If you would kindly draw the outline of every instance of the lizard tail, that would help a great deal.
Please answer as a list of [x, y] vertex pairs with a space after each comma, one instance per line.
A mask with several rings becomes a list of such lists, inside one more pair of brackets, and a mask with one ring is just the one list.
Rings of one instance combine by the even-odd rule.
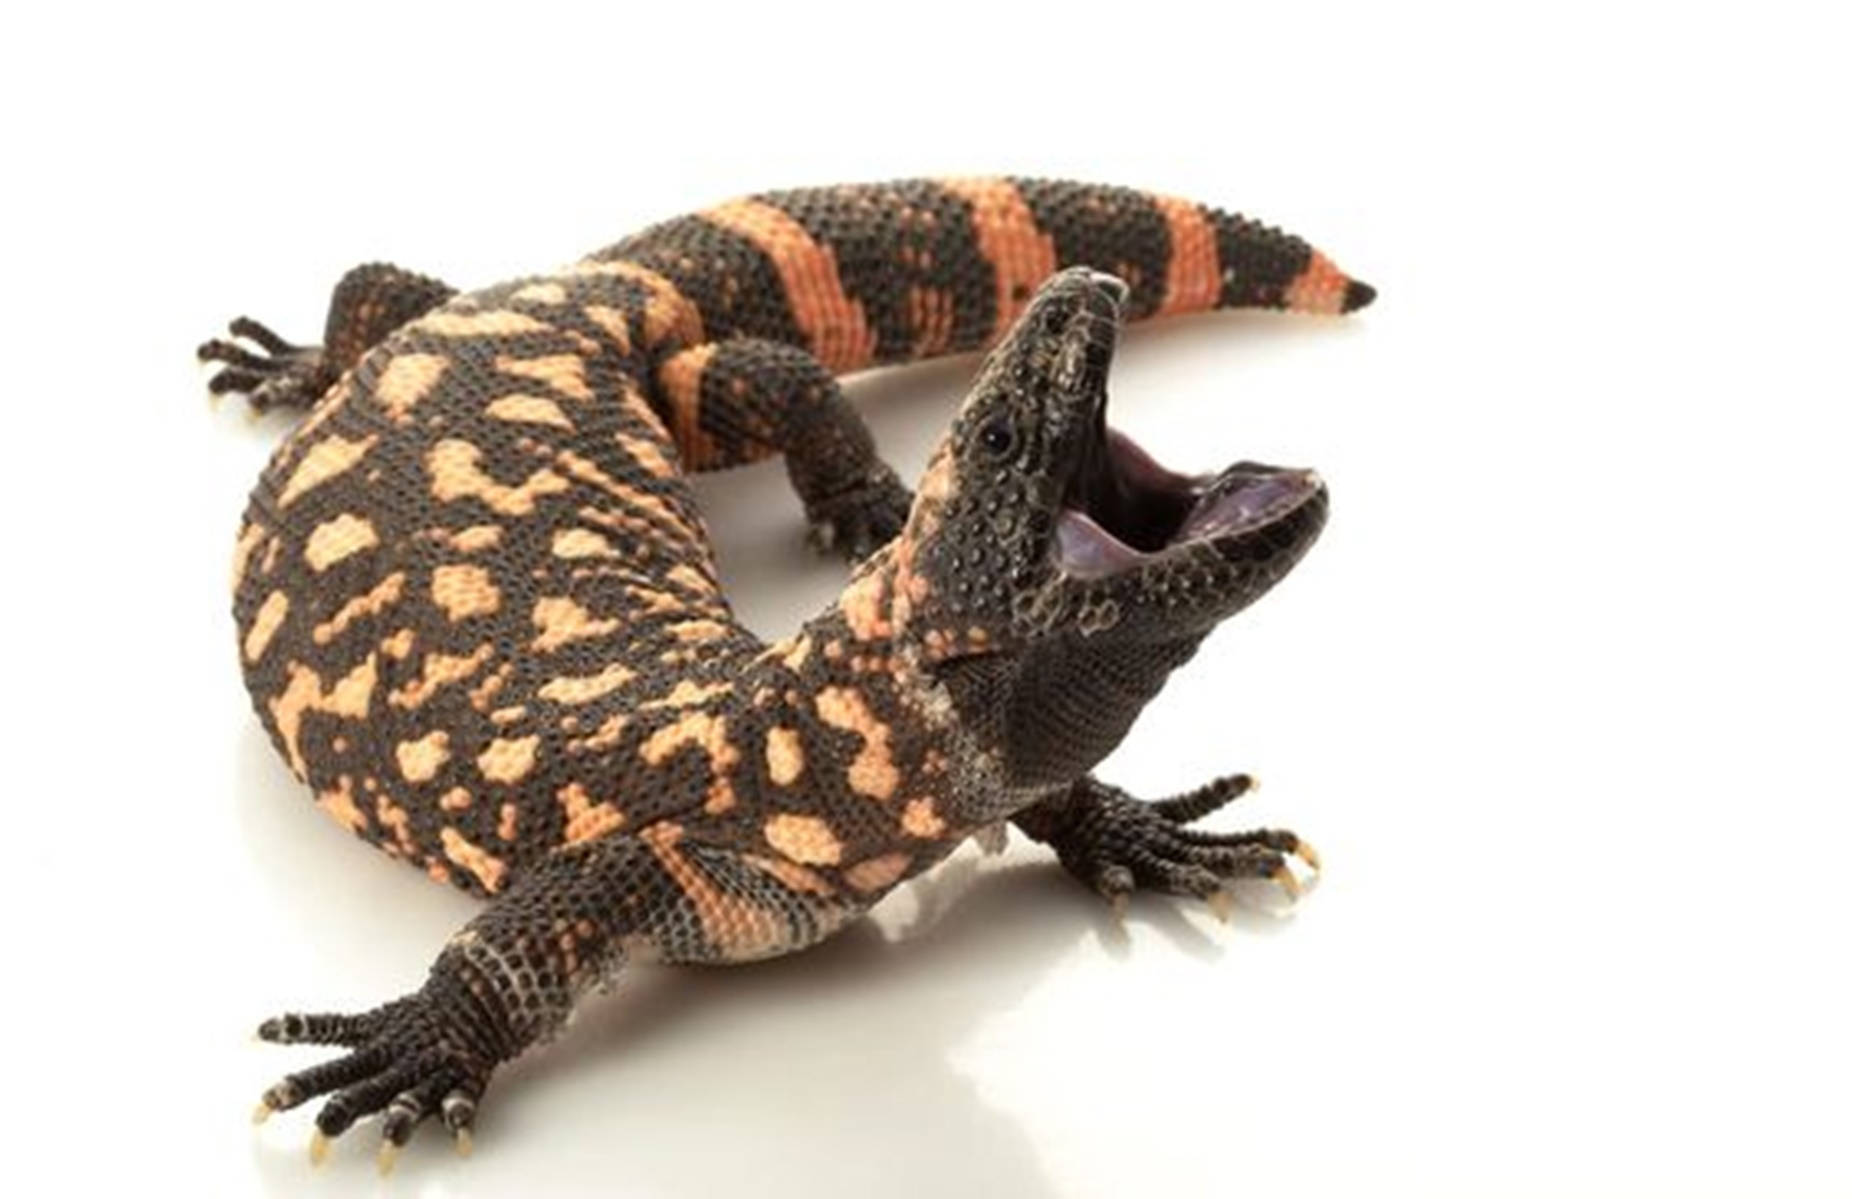
[[1125, 187], [1011, 177], [907, 180], [759, 193], [657, 225], [592, 257], [629, 260], [667, 281], [701, 313], [709, 339], [746, 335], [804, 348], [835, 374], [979, 349], [998, 340], [1026, 308], [1038, 287], [1060, 269], [1082, 265], [1118, 276], [1130, 286], [1127, 314], [1132, 319], [1222, 308], [1267, 308], [1330, 314], [1355, 311], [1376, 294], [1298, 237], [1214, 207]]
[[[1372, 286], [1350, 277], [1305, 240], [1248, 217], [1189, 200], [1123, 187], [1059, 181], [1014, 178], [946, 184], [968, 197], [979, 237], [1002, 276], [1013, 271], [1041, 276], [1013, 282], [1036, 285], [1055, 270], [1079, 265], [1114, 274], [1129, 284], [1128, 318], [1138, 319], [1225, 308], [1261, 308], [1330, 315], [1349, 313], [1370, 304], [1376, 293]], [[1026, 300], [1019, 285], [1008, 294], [1011, 320]]]

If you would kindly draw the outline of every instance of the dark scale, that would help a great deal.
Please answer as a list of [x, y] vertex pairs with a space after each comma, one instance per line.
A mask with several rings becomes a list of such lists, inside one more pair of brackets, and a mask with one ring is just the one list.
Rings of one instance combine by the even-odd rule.
[[[1105, 371], [1125, 319], [1237, 305], [1349, 312], [1374, 295], [1297, 239], [1218, 210], [1121, 188], [1031, 180], [959, 178], [764, 193], [656, 225], [563, 271], [468, 293], [388, 264], [357, 267], [335, 289], [322, 346], [295, 345], [246, 317], [199, 354], [223, 365], [210, 387], [306, 413], [259, 479], [238, 538], [233, 602], [240, 657], [260, 721], [327, 815], [411, 866], [491, 901], [438, 955], [423, 988], [363, 1014], [283, 1015], [260, 1026], [266, 1039], [336, 1044], [349, 1052], [267, 1090], [259, 1115], [320, 1098], [315, 1155], [359, 1117], [383, 1113], [383, 1165], [423, 1119], [437, 1116], [464, 1144], [495, 1067], [556, 1034], [577, 1002], [630, 961], [734, 962], [787, 953], [826, 937], [962, 842], [1011, 820], [1115, 905], [1138, 887], [1225, 903], [1231, 880], [1269, 877], [1297, 889], [1287, 858], [1312, 854], [1289, 832], [1210, 834], [1186, 827], [1247, 789], [1242, 775], [1160, 803], [1139, 802], [1088, 773], [1210, 630], [1282, 579], [1323, 527], [1327, 492], [1312, 473], [1241, 462], [1214, 476], [1175, 475], [1104, 425]], [[817, 542], [858, 563], [839, 600], [787, 640], [768, 646], [733, 618], [686, 475], [783, 454]], [[994, 346], [915, 494], [886, 465], [836, 380], [840, 373]]]

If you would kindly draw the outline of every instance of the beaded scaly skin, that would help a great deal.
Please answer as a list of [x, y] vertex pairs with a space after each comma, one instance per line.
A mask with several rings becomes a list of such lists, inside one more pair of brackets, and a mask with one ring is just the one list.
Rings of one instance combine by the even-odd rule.
[[[995, 177], [768, 192], [657, 225], [562, 270], [468, 293], [387, 264], [357, 267], [336, 286], [322, 345], [296, 347], [247, 317], [199, 352], [222, 365], [211, 390], [245, 392], [254, 406], [307, 409], [259, 480], [236, 542], [234, 588], [239, 654], [259, 719], [324, 813], [395, 858], [492, 902], [442, 948], [422, 989], [363, 1014], [283, 1015], [260, 1026], [265, 1039], [341, 1045], [348, 1055], [286, 1078], [263, 1094], [260, 1116], [322, 1096], [313, 1155], [362, 1116], [383, 1112], [382, 1166], [423, 1119], [437, 1115], [467, 1148], [477, 1104], [495, 1067], [558, 1032], [579, 999], [633, 959], [737, 963], [813, 945], [974, 834], [992, 843], [1011, 820], [1115, 904], [1139, 886], [1224, 903], [1230, 880], [1255, 876], [1297, 887], [1286, 855], [1312, 856], [1290, 832], [1211, 835], [1184, 827], [1247, 789], [1245, 775], [1145, 805], [1087, 774], [1208, 631], [1285, 575], [1323, 526], [1326, 491], [1311, 473], [1240, 463], [1215, 477], [1172, 475], [1103, 424], [1104, 374], [1122, 321], [1223, 307], [1347, 313], [1374, 297], [1301, 240], [1217, 209], [1119, 187]], [[860, 563], [839, 600], [792, 636], [769, 646], [739, 624], [717, 582], [710, 542], [683, 475], [782, 454], [817, 541]], [[842, 373], [995, 346], [914, 497], [885, 464], [836, 381]]]

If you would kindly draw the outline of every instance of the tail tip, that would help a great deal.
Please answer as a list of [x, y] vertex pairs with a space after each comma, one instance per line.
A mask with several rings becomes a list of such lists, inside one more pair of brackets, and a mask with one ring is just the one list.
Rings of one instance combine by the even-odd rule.
[[1376, 299], [1377, 291], [1372, 285], [1356, 280], [1349, 280], [1346, 284], [1340, 312], [1349, 313], [1357, 311], [1370, 305]]

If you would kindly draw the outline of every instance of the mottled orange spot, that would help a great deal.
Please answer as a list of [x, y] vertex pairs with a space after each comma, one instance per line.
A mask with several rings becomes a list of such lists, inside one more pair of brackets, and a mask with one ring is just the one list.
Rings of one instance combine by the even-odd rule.
[[521, 738], [492, 740], [476, 760], [477, 768], [485, 778], [495, 782], [510, 783], [517, 782], [530, 773], [535, 763], [540, 738], [537, 734]]
[[705, 530], [701, 528], [697, 517], [674, 510], [659, 496], [612, 478], [589, 460], [569, 450], [563, 450], [558, 457], [559, 465], [574, 478], [598, 488], [654, 521], [657, 525], [683, 542], [695, 546], [705, 555], [707, 543]]
[[574, 401], [588, 402], [595, 398], [587, 380], [586, 362], [579, 355], [567, 354], [525, 358], [503, 355], [496, 358], [495, 367], [500, 372], [524, 378], [541, 384], [557, 394]]
[[1015, 185], [1005, 178], [954, 178], [941, 180], [939, 184], [968, 203], [980, 253], [993, 267], [996, 287], [996, 321], [988, 335], [994, 339], [1015, 323], [1036, 289], [1057, 270], [1058, 260], [1052, 236], [1038, 229], [1033, 214]]
[[540, 281], [525, 285], [510, 294], [510, 299], [519, 302], [542, 304], [563, 304], [567, 302], [567, 295], [563, 286], [554, 281]]
[[231, 586], [235, 593], [243, 579], [250, 557], [268, 534], [267, 530], [261, 525], [254, 523], [247, 523], [241, 531], [234, 548], [231, 572]]
[[689, 606], [681, 597], [670, 592], [634, 584], [626, 587], [626, 594], [636, 602], [643, 615], [657, 615], [686, 612]]
[[584, 305], [581, 310], [584, 315], [608, 335], [616, 345], [620, 353], [628, 355], [631, 351], [630, 329], [628, 319], [621, 310], [602, 305]]
[[316, 671], [298, 662], [289, 662], [287, 669], [287, 681], [283, 691], [267, 704], [293, 770], [300, 777], [306, 776], [306, 765], [301, 754], [298, 740], [303, 717], [311, 712], [358, 719], [367, 717], [377, 677], [377, 654], [369, 654], [368, 658], [324, 691], [321, 677]]
[[344, 473], [358, 463], [378, 441], [377, 435], [351, 441], [338, 435], [332, 435], [312, 445], [303, 456], [278, 494], [277, 505], [284, 508], [304, 493]]
[[497, 835], [503, 842], [511, 842], [515, 840], [518, 820], [518, 807], [512, 803], [504, 803], [500, 809], [497, 827]]
[[904, 853], [894, 852], [863, 860], [846, 869], [842, 875], [850, 886], [863, 893], [870, 893], [883, 890], [891, 886], [904, 875], [912, 860], [910, 856]]
[[400, 856], [415, 857], [418, 848], [412, 834], [409, 813], [401, 806], [393, 802], [389, 796], [382, 792], [375, 799], [375, 813], [381, 825], [393, 833]]
[[598, 698], [625, 684], [635, 677], [634, 671], [621, 664], [613, 663], [596, 674], [585, 676], [562, 676], [554, 678], [539, 688], [537, 694], [541, 698], [564, 704], [581, 704]]
[[608, 539], [601, 534], [584, 528], [573, 527], [555, 532], [551, 545], [553, 555], [567, 560], [612, 556], [613, 551]]
[[432, 779], [449, 757], [449, 737], [446, 731], [436, 730], [418, 739], [399, 742], [394, 751], [401, 775], [409, 782], [426, 782]]
[[773, 857], [745, 852], [742, 857], [749, 865], [773, 877], [784, 886], [801, 894], [824, 896], [834, 896], [836, 889], [827, 879], [814, 870], [783, 857]]
[[509, 336], [549, 331], [551, 326], [529, 315], [509, 310], [493, 310], [484, 312], [439, 311], [422, 317], [407, 327], [428, 334], [451, 337]]
[[341, 560], [379, 545], [377, 532], [370, 521], [353, 513], [343, 513], [317, 525], [306, 539], [303, 555], [308, 565], [317, 572], [324, 571]]
[[763, 835], [767, 843], [778, 852], [802, 865], [834, 865], [841, 859], [842, 844], [827, 822], [815, 816], [782, 813], [769, 818], [763, 826]]
[[556, 793], [565, 815], [563, 843], [572, 844], [600, 837], [622, 826], [626, 817], [611, 801], [595, 801], [581, 784], [574, 781]]
[[523, 393], [514, 393], [499, 397], [488, 404], [484, 413], [493, 418], [512, 423], [543, 424], [570, 432], [574, 430], [574, 425], [557, 403], [550, 399]]
[[261, 657], [275, 633], [283, 622], [289, 609], [289, 598], [281, 589], [270, 593], [259, 607], [242, 643], [246, 661], [255, 662]]
[[679, 472], [664, 454], [658, 444], [651, 440], [619, 432], [616, 439], [621, 448], [648, 473], [659, 478], [673, 477]]
[[567, 750], [575, 753], [602, 750], [616, 744], [629, 722], [629, 717], [621, 713], [608, 716], [593, 733], [583, 738], [572, 740], [567, 743]]
[[1149, 197], [1168, 223], [1170, 247], [1163, 300], [1154, 315], [1160, 316], [1209, 310], [1215, 307], [1221, 293], [1221, 271], [1214, 228], [1202, 207], [1190, 201], [1163, 195]]
[[901, 825], [903, 830], [912, 836], [920, 838], [936, 838], [946, 830], [946, 824], [937, 812], [934, 800], [928, 797], [909, 800], [903, 810]]
[[639, 388], [632, 382], [626, 380], [620, 386], [619, 398], [621, 408], [663, 445], [673, 445], [673, 439], [652, 406]]
[[405, 353], [393, 356], [381, 371], [374, 385], [374, 396], [392, 419], [400, 423], [407, 420], [412, 409], [430, 395], [448, 367], [448, 360], [445, 356], [423, 353]]
[[469, 655], [461, 656], [434, 652], [426, 655], [421, 676], [392, 691], [387, 698], [395, 706], [414, 708], [420, 705], [441, 687], [470, 677], [494, 654], [493, 643], [484, 643]]
[[841, 594], [838, 605], [853, 635], [863, 641], [882, 639], [891, 636], [892, 627], [888, 618], [887, 601], [888, 578], [882, 571], [870, 569], [858, 573]]
[[794, 673], [801, 671], [813, 648], [813, 642], [807, 634], [801, 634], [773, 645], [768, 652], [772, 656], [776, 657], [786, 669]]
[[[330, 643], [356, 621], [378, 613], [398, 601], [402, 596], [405, 579], [404, 572], [394, 572], [382, 580], [367, 593], [349, 600], [327, 621], [317, 625], [312, 631], [312, 639], [318, 646]], [[389, 656], [403, 657], [403, 653]], [[404, 630], [405, 635], [409, 636], [410, 630]]]
[[440, 838], [446, 857], [456, 865], [473, 873], [486, 891], [493, 893], [499, 890], [507, 872], [505, 863], [469, 841], [455, 827], [445, 826], [440, 831]]
[[547, 652], [573, 642], [607, 635], [617, 630], [621, 623], [616, 619], [598, 619], [576, 601], [568, 597], [543, 597], [536, 601], [532, 614], [532, 623], [540, 631], [532, 643], [534, 650]]
[[485, 712], [489, 709], [491, 701], [512, 675], [514, 670], [514, 662], [505, 662], [472, 689], [469, 694], [471, 706], [479, 712]]
[[891, 733], [889, 727], [876, 718], [860, 692], [852, 688], [830, 686], [818, 692], [815, 705], [819, 718], [832, 727], [855, 733], [863, 739], [863, 747], [849, 767], [847, 778], [851, 789], [860, 794], [880, 800], [891, 798], [899, 783], [899, 774], [892, 760], [889, 743]]
[[677, 640], [686, 643], [705, 643], [721, 639], [727, 636], [730, 631], [728, 626], [717, 621], [706, 619], [698, 619], [669, 624], [665, 630]]
[[441, 502], [473, 497], [480, 500], [497, 513], [513, 516], [527, 515], [532, 512], [539, 497], [564, 491], [570, 484], [547, 467], [537, 470], [519, 485], [511, 486], [500, 483], [481, 469], [482, 450], [472, 443], [458, 439], [443, 439], [434, 444], [426, 456], [426, 469], [431, 478], [432, 495]]
[[365, 828], [368, 822], [364, 813], [355, 801], [350, 777], [342, 775], [336, 788], [319, 792], [316, 797], [316, 805], [344, 827], [356, 833]]
[[691, 680], [685, 679], [678, 682], [667, 696], [639, 704], [640, 709], [682, 708], [696, 705], [732, 691], [732, 684], [725, 682], [699, 684]]
[[684, 714], [673, 723], [657, 730], [644, 741], [639, 751], [641, 758], [652, 767], [659, 766], [685, 747], [697, 747], [708, 756], [712, 778], [704, 807], [711, 815], [723, 812], [734, 806], [735, 798], [728, 776], [739, 760], [739, 751], [727, 737], [727, 718], [697, 709]]
[[789, 786], [802, 775], [806, 763], [801, 739], [796, 729], [779, 726], [768, 731], [765, 744], [765, 753], [768, 775], [772, 782], [780, 786]]
[[431, 600], [454, 622], [495, 613], [500, 607], [500, 593], [487, 569], [475, 564], [447, 564], [434, 567], [431, 578]]
[[452, 548], [463, 553], [473, 553], [496, 546], [500, 543], [503, 533], [501, 527], [494, 525], [477, 525], [465, 528], [450, 535], [448, 541]]
[[772, 261], [783, 285], [795, 323], [804, 334], [811, 352], [832, 372], [841, 373], [866, 367], [875, 359], [876, 338], [861, 303], [847, 297], [833, 248], [815, 241], [799, 222], [774, 206], [751, 199], [739, 199], [701, 213], [703, 219], [745, 237]]
[[465, 810], [470, 807], [473, 801], [473, 796], [467, 789], [458, 786], [452, 788], [439, 798], [438, 803], [441, 810], [448, 812], [455, 812]]
[[415, 642], [415, 631], [408, 627], [399, 630], [382, 641], [380, 647], [382, 653], [395, 660], [402, 660], [410, 654]]

